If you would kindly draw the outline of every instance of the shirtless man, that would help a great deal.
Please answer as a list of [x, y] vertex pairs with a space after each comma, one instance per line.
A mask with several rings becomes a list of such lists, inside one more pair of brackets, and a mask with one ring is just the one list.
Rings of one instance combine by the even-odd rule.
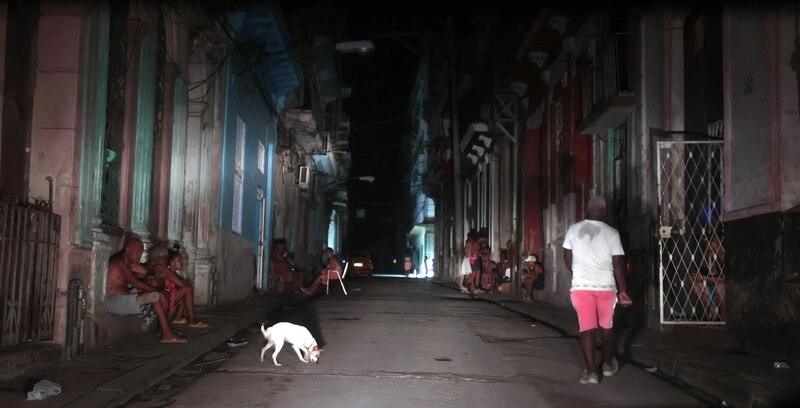
[[302, 288], [301, 291], [307, 295], [313, 295], [316, 291], [319, 285], [327, 283], [329, 279], [329, 273], [332, 271], [337, 271], [340, 275], [342, 272], [342, 268], [338, 260], [334, 255], [334, 252], [332, 248], [329, 247], [325, 249], [325, 254], [328, 260], [328, 265], [322, 271], [309, 288]]
[[[186, 339], [175, 334], [170, 328], [168, 324], [163, 302], [159, 302], [160, 296], [154, 288], [137, 279], [132, 272], [132, 265], [139, 265], [139, 260], [143, 252], [143, 244], [141, 240], [131, 239], [122, 251], [116, 254], [109, 260], [105, 301], [108, 311], [113, 314], [122, 315], [134, 315], [139, 314], [142, 308], [151, 305], [159, 321], [162, 335], [161, 343], [186, 343]], [[130, 293], [129, 285], [138, 290], [138, 293]]]

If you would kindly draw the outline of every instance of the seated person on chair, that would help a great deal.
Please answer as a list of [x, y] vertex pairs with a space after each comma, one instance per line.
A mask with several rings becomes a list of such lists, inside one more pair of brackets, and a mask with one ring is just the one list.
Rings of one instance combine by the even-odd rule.
[[318, 277], [317, 277], [309, 288], [302, 288], [303, 293], [310, 295], [314, 294], [318, 288], [320, 284], [327, 284], [330, 278], [337, 279], [335, 272], [338, 272], [341, 277], [342, 272], [342, 268], [332, 248], [328, 247], [325, 251], [325, 255], [327, 258], [327, 266], [323, 269]]
[[282, 293], [288, 292], [295, 294], [300, 292], [302, 285], [302, 274], [296, 272], [291, 269], [291, 265], [288, 258], [288, 249], [286, 239], [280, 238], [273, 241], [273, 247], [270, 254], [270, 262], [271, 270], [283, 281], [278, 283], [277, 292]]
[[724, 312], [726, 284], [723, 269], [725, 258], [725, 252], [719, 240], [715, 235], [707, 239], [707, 246], [705, 259], [706, 263], [696, 271], [690, 273], [692, 280], [692, 286], [694, 294], [701, 300], [703, 307], [701, 310], [701, 318], [713, 320], [724, 320]]
[[161, 342], [168, 343], [183, 343], [187, 341], [185, 338], [178, 336], [172, 331], [167, 321], [166, 311], [160, 294], [157, 289], [137, 279], [132, 272], [132, 265], [138, 265], [144, 248], [141, 239], [131, 239], [122, 250], [113, 255], [109, 260], [105, 302], [109, 313], [120, 315], [141, 315], [149, 320], [149, 315], [154, 312], [159, 322], [161, 330]]
[[483, 283], [483, 287], [490, 293], [496, 293], [499, 285], [500, 275], [499, 264], [491, 259], [487, 264], [486, 271], [484, 272]]

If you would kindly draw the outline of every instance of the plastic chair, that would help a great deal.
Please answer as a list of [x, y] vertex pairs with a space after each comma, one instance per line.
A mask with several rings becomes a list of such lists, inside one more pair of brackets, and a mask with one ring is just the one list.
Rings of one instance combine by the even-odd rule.
[[349, 264], [349, 262], [345, 262], [345, 266], [342, 274], [340, 275], [338, 271], [334, 271], [328, 270], [328, 278], [326, 282], [326, 295], [329, 291], [330, 282], [333, 277], [330, 275], [335, 274], [335, 278], [340, 282], [342, 288], [345, 295], [348, 295], [345, 287], [343, 283], [343, 279], [345, 278]]

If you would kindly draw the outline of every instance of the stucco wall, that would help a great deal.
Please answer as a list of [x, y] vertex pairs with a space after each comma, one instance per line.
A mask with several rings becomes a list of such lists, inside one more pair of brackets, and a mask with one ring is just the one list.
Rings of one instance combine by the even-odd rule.
[[800, 342], [800, 281], [798, 271], [800, 252], [800, 213], [789, 214], [780, 212], [773, 213], [727, 222], [725, 242], [727, 258], [726, 271], [727, 280], [726, 315], [727, 327], [734, 344], [751, 352], [777, 359], [790, 359], [795, 365], [800, 364], [800, 351], [797, 347]]
[[731, 19], [731, 44], [730, 55], [731, 61], [730, 88], [728, 96], [731, 100], [730, 155], [731, 186], [732, 201], [730, 211], [754, 206], [769, 202], [769, 133], [767, 59], [765, 13], [754, 9], [732, 11]]
[[795, 23], [793, 17], [793, 10], [787, 7], [781, 9], [778, 50], [778, 81], [777, 86], [779, 94], [779, 121], [781, 144], [780, 150], [782, 155], [781, 166], [782, 175], [781, 179], [782, 201], [782, 209], [786, 210], [800, 205], [800, 153], [800, 116], [798, 110], [798, 94], [799, 94], [797, 77], [790, 64], [791, 58], [794, 51], [794, 39]]
[[241, 300], [251, 296], [256, 271], [254, 250], [252, 241], [248, 240], [228, 231], [220, 231], [220, 236], [215, 274], [216, 278], [216, 288], [217, 304], [221, 305]]
[[[31, 137], [31, 151], [29, 175], [31, 197], [47, 200], [49, 193], [48, 176], [53, 178], [53, 211], [61, 217], [60, 243], [56, 282], [58, 291], [65, 291], [71, 278], [89, 279], [89, 253], [71, 244], [79, 203], [77, 197], [79, 184], [79, 137], [80, 127], [78, 119], [81, 45], [81, 33], [84, 16], [80, 4], [76, 2], [50, 3], [46, 2], [42, 4], [37, 41], [37, 59]], [[55, 315], [54, 340], [60, 343], [64, 341], [66, 296], [57, 296], [55, 300]]]

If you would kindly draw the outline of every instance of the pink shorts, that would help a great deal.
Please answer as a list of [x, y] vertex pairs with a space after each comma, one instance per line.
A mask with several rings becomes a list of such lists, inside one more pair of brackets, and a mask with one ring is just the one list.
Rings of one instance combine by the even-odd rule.
[[580, 332], [591, 330], [599, 326], [606, 329], [612, 328], [614, 308], [617, 302], [616, 291], [573, 290], [570, 295], [572, 304], [578, 315], [579, 327]]

